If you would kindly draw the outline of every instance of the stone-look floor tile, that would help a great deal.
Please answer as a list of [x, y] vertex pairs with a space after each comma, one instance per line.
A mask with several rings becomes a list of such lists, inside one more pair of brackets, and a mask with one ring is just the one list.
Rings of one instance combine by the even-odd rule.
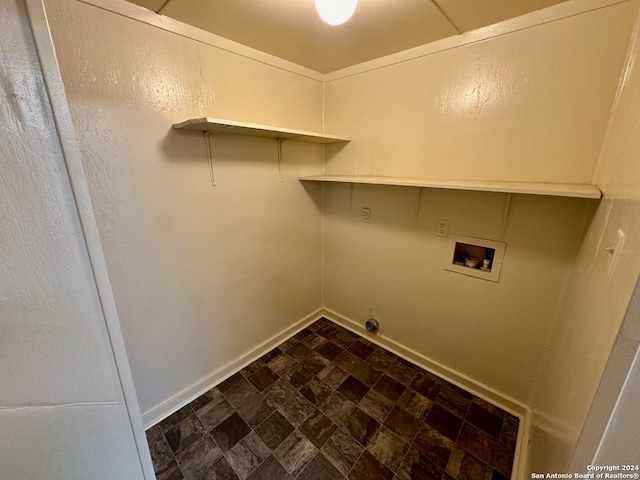
[[296, 430], [280, 444], [280, 446], [273, 451], [274, 455], [286, 469], [288, 473], [295, 477], [299, 474], [305, 466], [309, 463], [316, 454], [318, 450], [306, 437]]
[[367, 363], [375, 369], [379, 371], [387, 371], [391, 366], [395, 364], [398, 357], [395, 355], [382, 349], [377, 349], [367, 358]]
[[193, 413], [194, 413], [190, 405], [186, 405], [175, 412], [165, 419], [161, 421], [158, 425], [160, 429], [164, 432], [173, 428], [176, 426]]
[[248, 435], [234, 445], [229, 451], [225, 453], [225, 457], [229, 464], [240, 480], [246, 480], [249, 476], [271, 453], [266, 446], [264, 446], [259, 438], [253, 442], [249, 440], [252, 435]]
[[460, 394], [448, 385], [444, 385], [440, 390], [437, 396], [435, 403], [439, 405], [464, 420], [471, 402], [471, 399]]
[[368, 414], [379, 422], [383, 424], [392, 408], [394, 407], [394, 403], [377, 391], [372, 389], [363, 397], [359, 403], [359, 407]]
[[369, 387], [351, 375], [346, 378], [342, 384], [338, 387], [337, 391], [353, 402], [358, 403], [364, 396], [369, 390]]
[[225, 393], [231, 388], [235, 385], [244, 380], [244, 378], [240, 373], [236, 373], [221, 383], [217, 386], [219, 390], [223, 393]]
[[279, 356], [283, 353], [280, 349], [281, 348], [276, 347], [264, 355], [258, 360], [260, 360], [265, 364], [267, 364]]
[[279, 412], [275, 412], [254, 430], [258, 434], [264, 443], [272, 450], [273, 450], [293, 432], [294, 428]]
[[271, 455], [251, 474], [248, 480], [293, 480], [293, 477], [290, 476], [274, 456]]
[[481, 460], [491, 465], [493, 464], [497, 445], [497, 441], [493, 437], [474, 426], [465, 422], [458, 437], [457, 443], [463, 448], [477, 457]]
[[461, 467], [462, 461], [467, 452], [459, 446], [454, 445], [449, 460], [445, 469], [446, 473], [453, 478], [457, 478]]
[[342, 369], [336, 365], [330, 364], [321, 371], [319, 372], [317, 376], [326, 383], [326, 384], [335, 389], [350, 375]]
[[324, 325], [318, 329], [317, 328], [316, 333], [328, 339], [330, 339], [336, 336], [339, 332], [338, 328], [336, 328], [336, 326], [332, 324], [327, 324], [329, 325]]
[[518, 429], [519, 423], [517, 418], [507, 414], [503, 423], [500, 437], [500, 441], [505, 444], [515, 449], [517, 439]]
[[310, 415], [300, 427], [300, 432], [304, 434], [317, 448], [321, 448], [337, 428], [337, 425], [320, 411], [318, 409]]
[[366, 360], [369, 355], [374, 352], [374, 348], [366, 344], [362, 340], [358, 340], [351, 345], [347, 350], [354, 355], [362, 360]]
[[399, 407], [395, 405], [385, 420], [384, 425], [406, 441], [410, 443], [412, 442], [420, 426], [414, 417]]
[[297, 480], [344, 480], [344, 478], [338, 470], [319, 452], [308, 465], [304, 469], [297, 478]]
[[208, 435], [206, 435], [178, 454], [176, 459], [186, 479], [187, 480], [198, 480], [201, 475], [215, 464], [222, 456], [222, 451]]
[[247, 400], [260, 394], [246, 379], [243, 378], [237, 382], [224, 393], [224, 396], [234, 408], [238, 408], [247, 402]]
[[296, 360], [300, 361], [306, 358], [312, 353], [312, 349], [303, 343], [298, 343], [285, 352]]
[[315, 410], [315, 406], [303, 396], [296, 391], [295, 394], [288, 398], [284, 405], [277, 410], [294, 426], [299, 427]]
[[289, 338], [289, 339], [281, 344], [278, 348], [279, 348], [284, 352], [285, 352], [294, 346], [298, 343], [300, 343], [298, 339], [293, 338]]
[[202, 407], [196, 412], [196, 414], [205, 428], [209, 431], [217, 427], [220, 423], [233, 414], [235, 410], [233, 408], [225, 398], [220, 398], [218, 397]]
[[344, 422], [345, 429], [362, 445], [366, 447], [369, 442], [380, 426], [378, 422], [359, 408], [356, 408], [346, 419]]
[[282, 372], [287, 370], [297, 364], [293, 358], [286, 354], [282, 354], [268, 362], [267, 366], [269, 366], [275, 373], [279, 374]]
[[235, 413], [210, 432], [217, 444], [223, 452], [226, 452], [234, 446], [239, 441], [247, 435], [251, 430], [247, 424], [237, 413]]
[[[416, 376], [417, 374], [416, 370], [405, 365], [399, 362], [399, 357], [386, 371], [387, 375], [393, 378], [404, 385], [410, 385], [412, 381]], [[425, 394], [424, 393], [417, 390], [421, 393]]]
[[204, 435], [206, 431], [194, 413], [185, 419], [172, 429], [165, 432], [165, 437], [171, 449], [175, 454], [183, 450]]
[[365, 450], [349, 474], [349, 480], [392, 480], [394, 476], [393, 472], [378, 460], [371, 454]]
[[352, 345], [358, 338], [358, 336], [348, 331], [344, 330], [339, 332], [335, 337], [333, 337], [331, 341], [343, 349], [345, 349]]
[[416, 391], [426, 397], [432, 400], [435, 400], [438, 394], [441, 387], [441, 384], [434, 380], [433, 380], [432, 376], [421, 373], [420, 372], [412, 382], [410, 386]]
[[299, 332], [293, 337], [297, 339], [297, 340], [301, 341], [313, 332], [312, 330], [307, 327]]
[[367, 385], [372, 386], [380, 378], [382, 374], [374, 370], [365, 362], [356, 357], [352, 354], [345, 351], [334, 360], [334, 363]]
[[258, 425], [271, 414], [274, 410], [267, 402], [265, 396], [258, 392], [256, 388], [244, 379], [225, 392], [225, 396], [229, 402], [242, 417], [245, 420], [253, 427]]
[[265, 367], [265, 363], [258, 359], [247, 366], [240, 371], [243, 377], [247, 378], [247, 379], [252, 375], [264, 367]]
[[263, 367], [250, 376], [249, 375], [248, 380], [261, 392], [273, 383], [279, 379], [278, 375], [273, 372], [267, 365]]
[[148, 444], [153, 464], [156, 471], [161, 468], [174, 461], [174, 455], [172, 450], [165, 438], [163, 432], [158, 424], [147, 431], [146, 434]]
[[304, 367], [315, 375], [321, 371], [329, 364], [329, 360], [319, 354], [314, 352], [303, 360], [301, 363]]
[[465, 419], [467, 422], [477, 427], [497, 439], [499, 440], [503, 422], [503, 417], [501, 413], [495, 413], [488, 410], [476, 403], [472, 403]]
[[474, 395], [463, 388], [455, 385], [443, 379], [440, 379], [440, 382], [443, 384], [443, 388], [445, 388], [454, 392], [464, 397], [469, 399], [471, 401], [474, 397]]
[[374, 436], [366, 449], [390, 469], [395, 472], [400, 465], [409, 447], [407, 443], [396, 435], [386, 427], [382, 427]]
[[488, 465], [478, 459], [470, 453], [466, 452], [461, 461], [457, 480], [491, 480], [493, 469]]
[[342, 348], [331, 341], [329, 341], [317, 349], [317, 353], [325, 358], [330, 361], [334, 360], [343, 350]]
[[397, 477], [402, 480], [439, 480], [443, 475], [443, 471], [428, 458], [415, 448], [411, 448], [408, 452], [397, 472]]
[[353, 437], [340, 428], [334, 432], [324, 445], [321, 450], [326, 457], [345, 477], [362, 453], [364, 448], [352, 438]]
[[510, 480], [510, 477], [507, 477], [503, 475], [498, 471], [494, 469], [491, 478], [491, 480]]
[[442, 469], [445, 469], [454, 449], [454, 442], [427, 425], [424, 425], [420, 430], [417, 435], [412, 446], [433, 463]]
[[255, 395], [248, 399], [246, 403], [236, 409], [243, 419], [253, 428], [257, 426], [261, 423], [276, 410], [268, 404], [266, 397], [259, 395]]
[[156, 480], [184, 480], [184, 477], [175, 459], [168, 464], [164, 465], [161, 469], [155, 471], [156, 476]]
[[225, 458], [222, 458], [216, 462], [214, 466], [207, 470], [198, 480], [239, 480], [239, 478], [229, 464]]
[[316, 333], [313, 334], [304, 339], [303, 343], [312, 350], [316, 351], [330, 340]]
[[268, 403], [271, 407], [278, 408], [282, 407], [291, 396], [297, 394], [296, 390], [286, 381], [282, 379], [276, 382], [271, 385], [263, 392]]
[[305, 386], [300, 389], [300, 393], [308, 399], [312, 404], [317, 405], [323, 402], [328, 396], [331, 392], [331, 388], [323, 382], [316, 377], [313, 377]]
[[298, 364], [285, 371], [280, 373], [281, 378], [287, 381], [296, 389], [300, 389], [305, 385], [314, 377], [313, 373], [312, 373], [301, 365]]
[[463, 424], [463, 420], [444, 408], [437, 404], [432, 407], [427, 416], [425, 421], [425, 423], [455, 442], [457, 439]]
[[384, 374], [376, 383], [373, 388], [381, 393], [392, 401], [397, 402], [407, 387], [394, 379]]
[[424, 420], [426, 416], [433, 404], [433, 401], [414, 391], [413, 389], [407, 388], [398, 401], [397, 404], [417, 419]]
[[342, 395], [336, 392], [332, 392], [327, 398], [326, 400], [319, 405], [319, 409], [327, 416], [340, 426], [344, 425], [346, 420], [356, 407], [355, 404], [347, 399]]
[[473, 395], [472, 399], [472, 403], [475, 403], [489, 412], [503, 417], [506, 413], [505, 411], [495, 405], [492, 404], [487, 401]]
[[495, 452], [494, 462], [493, 464], [494, 468], [507, 477], [511, 476], [514, 457], [515, 451], [514, 447], [504, 444], [500, 442], [497, 446]]
[[206, 405], [210, 402], [215, 398], [221, 398], [222, 394], [217, 387], [206, 392], [188, 404], [195, 412]]

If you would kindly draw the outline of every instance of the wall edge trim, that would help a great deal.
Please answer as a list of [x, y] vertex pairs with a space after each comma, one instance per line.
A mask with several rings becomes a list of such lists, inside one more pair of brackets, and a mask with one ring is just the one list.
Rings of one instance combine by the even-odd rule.
[[512, 477], [513, 479], [526, 478], [526, 461], [528, 457], [528, 447], [531, 429], [531, 411], [529, 407], [516, 400], [504, 395], [492, 388], [463, 375], [403, 345], [388, 337], [384, 337], [367, 332], [363, 325], [328, 308], [320, 309], [321, 316], [396, 354], [400, 357], [472, 393], [477, 396], [486, 400], [517, 416], [520, 420]]
[[311, 324], [323, 316], [320, 308], [297, 321], [292, 325], [282, 330], [257, 346], [246, 351], [240, 355], [184, 389], [143, 413], [142, 417], [145, 428], [147, 430], [197, 398], [204, 393], [238, 372]]

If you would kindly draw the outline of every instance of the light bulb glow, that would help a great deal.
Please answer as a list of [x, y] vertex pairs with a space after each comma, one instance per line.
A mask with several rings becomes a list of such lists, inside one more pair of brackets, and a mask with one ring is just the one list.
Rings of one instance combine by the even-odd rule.
[[316, 9], [321, 18], [327, 23], [331, 25], [339, 25], [344, 23], [349, 20], [355, 11], [357, 4], [357, 0], [315, 0]]

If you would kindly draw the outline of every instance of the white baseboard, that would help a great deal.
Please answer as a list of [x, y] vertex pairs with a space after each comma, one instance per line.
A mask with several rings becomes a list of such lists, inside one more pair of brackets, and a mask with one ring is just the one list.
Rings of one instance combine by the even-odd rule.
[[528, 478], [526, 463], [530, 431], [531, 413], [529, 407], [485, 385], [455, 371], [387, 337], [374, 334], [367, 331], [364, 325], [328, 309], [324, 308], [320, 310], [320, 315], [386, 349], [426, 370], [511, 413], [520, 419], [517, 445], [513, 469], [512, 480]]
[[142, 414], [145, 429], [148, 429], [197, 398], [204, 393], [222, 382], [305, 328], [324, 315], [321, 310], [317, 310], [272, 337], [254, 348], [249, 350], [173, 396]]

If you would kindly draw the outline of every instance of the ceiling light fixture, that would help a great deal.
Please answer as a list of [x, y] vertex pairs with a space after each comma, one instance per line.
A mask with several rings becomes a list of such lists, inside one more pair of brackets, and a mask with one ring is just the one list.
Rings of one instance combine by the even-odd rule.
[[315, 0], [316, 9], [321, 18], [327, 23], [331, 25], [339, 25], [344, 23], [351, 18], [356, 8], [358, 0]]

